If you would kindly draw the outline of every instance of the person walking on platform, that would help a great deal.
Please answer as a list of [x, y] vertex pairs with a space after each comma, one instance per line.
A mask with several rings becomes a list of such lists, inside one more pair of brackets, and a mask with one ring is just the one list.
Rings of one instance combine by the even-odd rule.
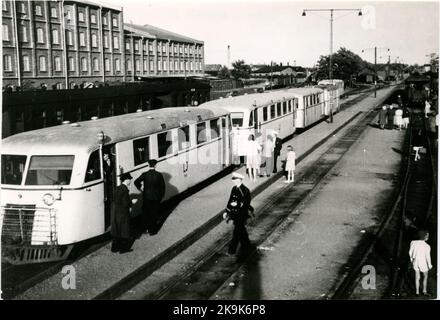
[[129, 195], [129, 190], [128, 188], [132, 179], [131, 173], [124, 173], [120, 176], [121, 184], [116, 189], [114, 196], [114, 202], [112, 207], [111, 222], [111, 234], [113, 238], [111, 250], [113, 252], [125, 253], [131, 251], [132, 240], [130, 226], [130, 207], [133, 205]]
[[293, 150], [293, 148], [290, 144], [287, 148], [286, 164], [286, 168], [285, 169], [287, 172], [287, 178], [286, 183], [293, 183], [294, 181], [294, 174], [295, 168], [296, 154]]
[[263, 168], [265, 172], [267, 177], [270, 177], [271, 172], [272, 174], [274, 163], [273, 165], [274, 151], [274, 140], [272, 135], [268, 134], [266, 138], [266, 139], [263, 150]]
[[157, 223], [160, 213], [160, 203], [165, 194], [165, 182], [161, 173], [156, 171], [155, 168], [158, 161], [152, 159], [148, 160], [149, 170], [143, 173], [136, 179], [134, 183], [137, 189], [143, 192], [143, 209], [144, 217], [143, 215], [144, 225], [148, 233], [152, 236], [158, 232]]
[[233, 188], [232, 188], [225, 212], [223, 216], [226, 220], [226, 221], [233, 220], [234, 226], [233, 235], [229, 245], [228, 252], [231, 255], [235, 253], [239, 243], [243, 252], [249, 251], [252, 248], [246, 228], [246, 221], [249, 216], [249, 211], [254, 209], [250, 206], [251, 200], [251, 195], [249, 190], [242, 182], [244, 176], [234, 172], [232, 175], [232, 180], [234, 184]]
[[402, 114], [404, 126], [405, 130], [406, 129], [408, 128], [409, 122], [410, 112], [408, 107], [405, 107], [403, 110], [403, 116]]
[[274, 159], [273, 157], [274, 164], [273, 173], [276, 173], [277, 171], [277, 160], [280, 155], [280, 154], [282, 147], [282, 141], [278, 136], [278, 132], [276, 131], [272, 133], [275, 137], [274, 146]]
[[388, 109], [387, 118], [388, 124], [388, 128], [389, 130], [393, 130], [394, 128], [394, 120], [395, 110], [393, 106], [394, 105], [390, 105]]
[[431, 106], [428, 100], [425, 100], [425, 106], [424, 110], [425, 118], [428, 118], [428, 115], [430, 111]]
[[430, 246], [426, 242], [429, 237], [429, 233], [423, 229], [418, 232], [418, 240], [411, 241], [410, 246], [409, 254], [412, 265], [415, 272], [415, 281], [416, 295], [420, 295], [420, 273], [424, 274], [423, 275], [423, 286], [422, 291], [424, 295], [428, 294], [427, 290], [428, 272], [432, 267], [430, 253]]
[[379, 112], [379, 125], [382, 130], [384, 129], [386, 124], [387, 124], [387, 110], [386, 105], [383, 105], [381, 110]]

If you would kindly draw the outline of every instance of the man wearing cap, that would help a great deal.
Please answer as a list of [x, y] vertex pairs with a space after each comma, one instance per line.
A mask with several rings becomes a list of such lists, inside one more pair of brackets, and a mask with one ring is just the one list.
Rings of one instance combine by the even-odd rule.
[[155, 168], [157, 161], [152, 159], [148, 160], [149, 170], [141, 174], [134, 182], [135, 185], [138, 190], [142, 191], [143, 195], [143, 201], [144, 223], [148, 233], [151, 235], [156, 234], [158, 230], [157, 222], [160, 215], [160, 203], [165, 194], [165, 182], [161, 173], [156, 171]]
[[273, 173], [276, 173], [277, 171], [277, 160], [280, 155], [280, 153], [282, 146], [282, 141], [278, 136], [278, 132], [274, 130], [273, 134], [275, 138], [274, 146], [274, 150], [273, 169]]
[[233, 236], [229, 246], [228, 253], [231, 254], [235, 254], [238, 245], [240, 242], [242, 250], [246, 251], [246, 250], [250, 249], [251, 245], [245, 225], [248, 217], [249, 209], [251, 209], [250, 203], [251, 201], [251, 197], [249, 189], [241, 183], [245, 176], [238, 173], [232, 173], [232, 179], [234, 186], [231, 191], [226, 210], [226, 215], [227, 221], [233, 220], [234, 226]]
[[129, 191], [128, 187], [131, 183], [132, 177], [129, 173], [124, 173], [120, 176], [121, 184], [116, 189], [114, 197], [114, 202], [112, 207], [111, 222], [111, 234], [113, 238], [111, 251], [116, 252], [125, 253], [131, 251], [130, 247], [132, 244], [130, 228], [130, 207], [133, 205], [129, 195]]

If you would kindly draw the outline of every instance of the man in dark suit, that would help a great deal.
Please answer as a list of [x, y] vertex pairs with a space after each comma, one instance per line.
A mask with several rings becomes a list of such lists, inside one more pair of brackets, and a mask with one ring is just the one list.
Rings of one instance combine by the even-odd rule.
[[245, 225], [249, 215], [251, 197], [249, 189], [241, 183], [244, 177], [245, 176], [233, 172], [232, 179], [235, 185], [232, 189], [228, 203], [226, 208], [225, 217], [228, 221], [233, 219], [234, 227], [233, 236], [229, 246], [228, 253], [231, 254], [235, 254], [238, 245], [240, 242], [242, 251], [246, 251], [250, 249], [251, 245]]
[[132, 242], [130, 228], [130, 208], [132, 204], [129, 194], [128, 186], [130, 185], [132, 177], [129, 173], [123, 173], [120, 177], [122, 183], [116, 189], [114, 196], [114, 202], [112, 207], [111, 222], [111, 234], [113, 238], [111, 251], [116, 252], [125, 253], [131, 251], [130, 246], [131, 248]]
[[144, 221], [147, 231], [151, 235], [156, 234], [158, 231], [157, 223], [160, 213], [160, 203], [165, 194], [165, 182], [162, 174], [156, 171], [155, 168], [157, 161], [152, 159], [148, 161], [149, 166], [149, 170], [137, 178], [134, 183], [137, 189], [143, 192], [143, 203]]
[[278, 136], [278, 132], [274, 132], [275, 139], [274, 148], [274, 162], [273, 167], [274, 165], [273, 172], [274, 173], [278, 172], [277, 171], [277, 160], [280, 155], [280, 153], [282, 146], [282, 141]]

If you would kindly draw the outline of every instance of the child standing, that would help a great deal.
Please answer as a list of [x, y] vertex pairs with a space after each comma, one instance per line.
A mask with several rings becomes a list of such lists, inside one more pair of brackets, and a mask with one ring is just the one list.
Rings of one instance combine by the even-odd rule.
[[287, 180], [286, 183], [290, 183], [294, 182], [294, 177], [295, 163], [296, 155], [294, 151], [293, 152], [293, 148], [290, 144], [287, 148], [286, 165], [287, 176]]
[[428, 272], [432, 267], [430, 255], [430, 246], [426, 242], [429, 237], [429, 233], [421, 229], [418, 233], [418, 240], [411, 241], [410, 246], [409, 254], [412, 265], [415, 272], [415, 279], [416, 295], [419, 295], [420, 281], [420, 271], [423, 275], [423, 294], [426, 295], [427, 293], [427, 288]]

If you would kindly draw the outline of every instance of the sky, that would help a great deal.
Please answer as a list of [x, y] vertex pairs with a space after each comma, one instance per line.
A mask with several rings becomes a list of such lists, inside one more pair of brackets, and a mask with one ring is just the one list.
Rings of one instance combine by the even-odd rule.
[[[123, 7], [124, 21], [139, 24], [148, 24], [184, 35], [205, 42], [205, 64], [226, 64], [242, 58], [248, 64], [268, 64], [272, 62], [310, 67], [316, 63], [321, 55], [328, 55], [330, 51], [330, 11], [307, 12], [305, 18], [301, 15], [304, 9], [362, 9], [363, 16], [358, 16], [358, 11], [335, 11], [333, 25], [333, 53], [343, 46], [359, 55], [367, 61], [374, 62], [374, 47], [377, 47], [377, 63], [386, 63], [389, 54], [392, 62], [398, 61], [408, 64], [423, 64], [429, 62], [428, 53], [439, 53], [439, 2], [401, 1], [323, 1], [317, 2], [313, 1], [277, 0], [136, 0], [103, 0], [103, 2]], [[228, 60], [228, 44], [230, 48], [230, 59]]]

